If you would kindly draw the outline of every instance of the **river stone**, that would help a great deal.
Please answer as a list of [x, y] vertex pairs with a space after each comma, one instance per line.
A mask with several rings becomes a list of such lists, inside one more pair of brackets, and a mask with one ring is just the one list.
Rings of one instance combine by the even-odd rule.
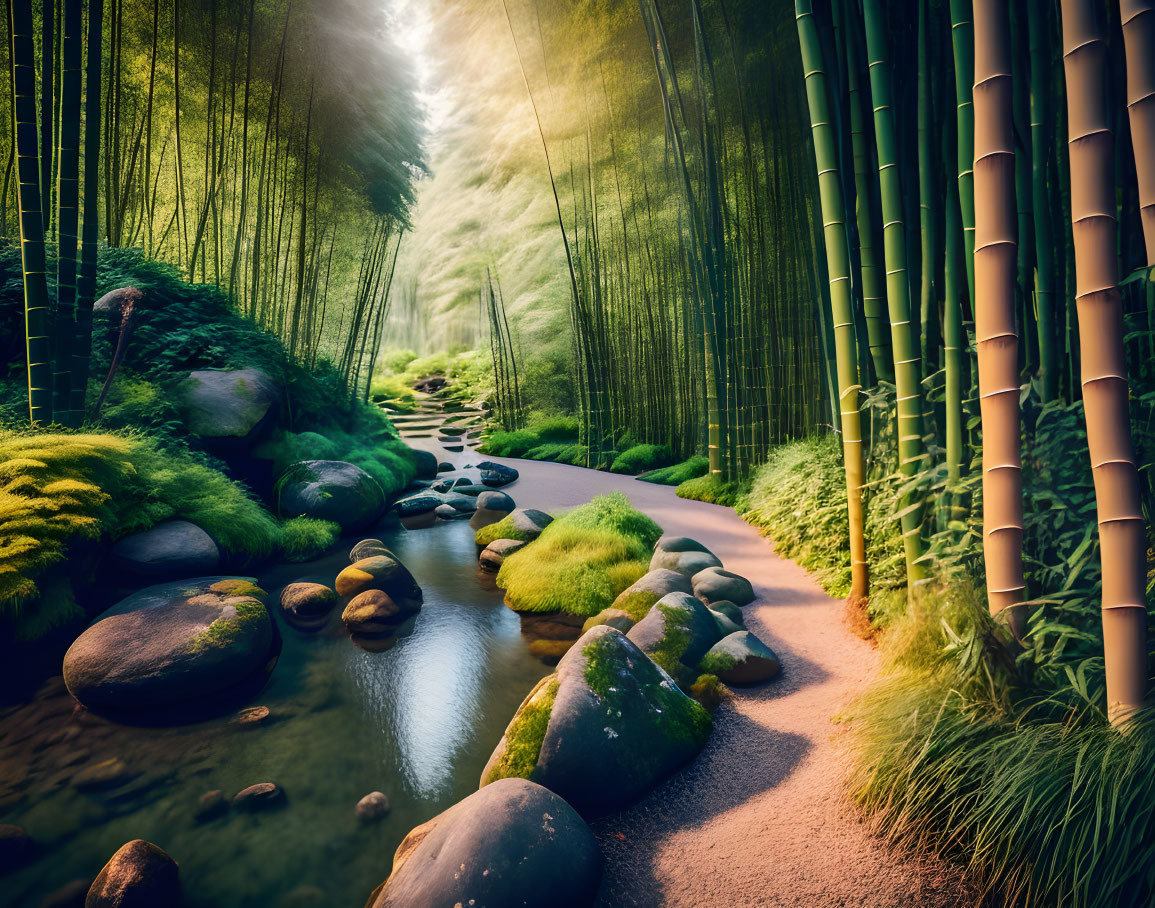
[[713, 646], [702, 659], [700, 666], [702, 672], [715, 675], [725, 683], [746, 684], [758, 683], [774, 677], [780, 672], [780, 664], [777, 655], [751, 632], [743, 630], [728, 635]]
[[537, 784], [520, 779], [502, 779], [481, 789], [410, 832], [397, 849], [389, 878], [372, 894], [366, 908], [413, 908], [417, 906], [472, 906], [536, 908], [583, 908], [593, 903], [602, 875], [604, 860], [594, 837], [581, 817], [561, 798]]
[[625, 634], [635, 625], [635, 620], [626, 612], [617, 608], [609, 607], [586, 620], [582, 628], [583, 632], [600, 625], [606, 625], [614, 628]]
[[411, 449], [410, 453], [416, 469], [416, 477], [422, 479], [432, 479], [438, 474], [438, 462], [436, 456], [430, 452], [419, 449]]
[[321, 626], [337, 602], [338, 597], [333, 589], [322, 584], [309, 582], [296, 582], [288, 585], [283, 589], [280, 598], [280, 606], [285, 617], [294, 626], [312, 629]]
[[499, 487], [507, 485], [517, 480], [520, 475], [515, 468], [489, 461], [484, 461], [476, 465], [480, 472], [482, 484], [492, 487]]
[[184, 409], [187, 431], [204, 439], [243, 446], [256, 438], [263, 428], [276, 420], [282, 388], [264, 372], [254, 367], [231, 370], [202, 370], [190, 372], [177, 388], [177, 396]]
[[705, 654], [720, 638], [720, 631], [708, 609], [691, 595], [684, 593], [671, 593], [659, 600], [646, 616], [629, 631], [628, 638], [674, 678], [685, 679], [688, 670], [693, 670]]
[[251, 677], [268, 665], [275, 645], [274, 625], [264, 603], [266, 594], [248, 577], [205, 577], [150, 586], [133, 594], [105, 612], [73, 643], [63, 659], [65, 685], [77, 700], [97, 712], [103, 709], [130, 712], [134, 710], [176, 705], [216, 695]]
[[111, 555], [115, 567], [138, 576], [159, 580], [169, 580], [210, 574], [220, 567], [220, 553], [215, 541], [200, 527], [185, 520], [169, 520], [158, 524], [147, 530], [123, 538], [112, 546]]
[[427, 489], [397, 500], [392, 507], [402, 517], [410, 517], [434, 511], [443, 501], [440, 493]]
[[553, 521], [553, 517], [547, 513], [536, 509], [528, 508], [517, 508], [509, 514], [511, 527], [522, 535], [534, 540], [542, 531], [547, 526]]
[[33, 840], [23, 827], [13, 824], [0, 824], [0, 872], [11, 870], [21, 865], [31, 856], [34, 849]]
[[714, 619], [719, 632], [724, 637], [732, 633], [744, 630], [743, 625], [736, 623], [726, 614], [710, 608], [710, 613]]
[[726, 617], [732, 622], [737, 625], [739, 629], [745, 629], [745, 624], [743, 615], [741, 609], [734, 603], [728, 600], [719, 600], [709, 603], [708, 607], [714, 612], [720, 613]]
[[93, 881], [91, 877], [73, 879], [55, 889], [42, 899], [38, 908], [84, 908], [87, 895]]
[[387, 815], [390, 810], [390, 804], [386, 795], [379, 791], [375, 791], [368, 794], [359, 800], [354, 809], [356, 816], [363, 822], [372, 822], [380, 819]]
[[588, 630], [560, 661], [556, 674], [544, 678], [523, 702], [481, 775], [483, 785], [508, 776], [521, 776], [548, 787], [585, 815], [599, 814], [622, 807], [695, 756], [708, 738], [712, 722], [707, 710], [681, 692], [672, 678], [615, 628], [603, 625]]
[[232, 800], [232, 805], [238, 810], [250, 812], [254, 812], [280, 806], [285, 803], [286, 799], [284, 790], [276, 784], [271, 782], [263, 782], [246, 787], [237, 793]]
[[374, 538], [366, 538], [355, 544], [350, 551], [348, 556], [351, 564], [369, 557], [383, 555], [395, 558], [394, 554], [381, 540]]
[[406, 600], [404, 605], [397, 603], [384, 592], [376, 589], [369, 589], [353, 597], [342, 613], [342, 620], [351, 634], [365, 636], [377, 636], [389, 633], [412, 614], [419, 610], [419, 606], [411, 600]]
[[447, 503], [441, 503], [434, 510], [435, 516], [442, 520], [448, 520], [465, 519], [470, 517], [469, 513], [457, 510]]
[[494, 491], [481, 492], [476, 501], [477, 507], [470, 521], [470, 526], [475, 529], [479, 529], [497, 522], [505, 518], [516, 506], [514, 500], [504, 492]]
[[440, 473], [451, 472], [455, 470], [455, 466], [451, 463], [445, 461], [438, 463], [437, 472]]
[[467, 516], [472, 514], [477, 508], [477, 501], [473, 498], [468, 496], [457, 494], [447, 494], [444, 499], [444, 504], [458, 512]]
[[311, 460], [297, 462], [289, 467], [276, 483], [276, 496], [279, 511], [284, 518], [302, 516], [336, 522], [346, 531], [361, 529], [373, 525], [386, 511], [385, 497], [378, 483], [367, 473], [356, 465], [341, 461]]
[[495, 574], [500, 568], [507, 556], [525, 547], [528, 543], [524, 540], [506, 539], [498, 539], [488, 544], [479, 557], [479, 562], [482, 569]]
[[651, 571], [658, 569], [667, 569], [681, 574], [688, 578], [692, 578], [696, 574], [710, 567], [721, 567], [722, 562], [710, 552], [692, 551], [673, 552], [656, 550], [651, 559], [649, 567]]
[[112, 857], [92, 883], [85, 902], [86, 908], [155, 908], [180, 905], [181, 891], [178, 865], [164, 850], [149, 842], [138, 839], [123, 845]]
[[714, 566], [705, 569], [693, 575], [692, 580], [694, 595], [707, 605], [720, 600], [727, 600], [739, 606], [747, 605], [755, 599], [752, 586], [747, 579], [733, 572]]
[[199, 796], [194, 813], [194, 819], [199, 823], [207, 822], [225, 815], [229, 808], [229, 800], [223, 791], [219, 789], [215, 789], [205, 792]]
[[692, 586], [688, 577], [678, 572], [664, 568], [649, 571], [619, 595], [612, 604], [613, 608], [621, 610], [628, 614], [635, 622], [643, 619], [655, 603], [664, 596], [674, 592], [692, 593]]
[[355, 562], [340, 572], [335, 581], [336, 592], [340, 597], [349, 598], [368, 590], [376, 589], [387, 593], [394, 601], [403, 606], [407, 603], [420, 604], [423, 600], [422, 591], [408, 569], [398, 559], [385, 555], [378, 555]]
[[655, 545], [655, 551], [675, 553], [688, 552], [701, 552], [713, 554], [704, 544], [689, 537], [672, 535], [663, 535]]

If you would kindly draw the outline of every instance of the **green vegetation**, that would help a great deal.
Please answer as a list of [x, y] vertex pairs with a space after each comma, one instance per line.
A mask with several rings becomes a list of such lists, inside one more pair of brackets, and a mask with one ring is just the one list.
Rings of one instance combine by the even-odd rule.
[[522, 703], [506, 731], [504, 741], [505, 747], [500, 757], [483, 777], [481, 784], [485, 785], [502, 778], [518, 777], [529, 778], [536, 764], [560, 685], [557, 675], [553, 674], [541, 679]]
[[653, 606], [661, 597], [657, 593], [643, 590], [636, 590], [631, 592], [625, 591], [614, 600], [613, 607], [624, 611], [636, 622], [645, 617]]
[[522, 541], [529, 541], [535, 537], [531, 533], [514, 527], [512, 516], [507, 516], [497, 522], [478, 529], [475, 534], [475, 544], [485, 546], [499, 539], [510, 539]]
[[309, 518], [299, 517], [285, 520], [281, 526], [280, 554], [285, 561], [300, 562], [311, 560], [323, 554], [334, 545], [340, 535], [340, 526], [333, 522]]
[[725, 701], [733, 699], [733, 695], [729, 688], [724, 685], [716, 675], [707, 673], [699, 675], [689, 689], [689, 695], [708, 710], [712, 711], [718, 708]]
[[611, 472], [635, 475], [644, 472], [667, 466], [673, 461], [673, 454], [668, 445], [638, 444], [624, 450], [612, 461]]
[[719, 675], [731, 669], [737, 664], [737, 660], [730, 654], [722, 652], [716, 653], [707, 653], [701, 661], [699, 667], [701, 671], [709, 675]]
[[671, 466], [656, 469], [642, 473], [637, 478], [644, 481], [657, 484], [677, 486], [689, 480], [705, 476], [709, 469], [709, 461], [705, 456], [695, 455], [687, 460]]
[[660, 604], [655, 606], [665, 617], [665, 634], [654, 648], [647, 653], [653, 661], [664, 669], [674, 680], [681, 680], [689, 668], [683, 665], [681, 660], [691, 641], [689, 622], [692, 616], [687, 614], [685, 609]]
[[734, 508], [740, 511], [744, 508], [750, 485], [749, 480], [724, 480], [715, 473], [684, 481], [677, 486], [676, 493], [678, 497], [706, 502]]
[[190, 652], [196, 653], [215, 648], [223, 648], [237, 638], [247, 626], [257, 622], [270, 620], [264, 603], [252, 598], [243, 598], [229, 603], [234, 610], [234, 614], [224, 615], [216, 619], [190, 642], [188, 648]]
[[506, 558], [497, 576], [497, 584], [506, 591], [506, 604], [519, 611], [547, 612], [560, 611], [588, 618], [610, 605], [618, 595], [647, 571], [649, 557], [661, 531], [657, 524], [631, 507], [625, 494], [613, 493], [600, 496], [556, 519], [544, 529], [536, 541]]

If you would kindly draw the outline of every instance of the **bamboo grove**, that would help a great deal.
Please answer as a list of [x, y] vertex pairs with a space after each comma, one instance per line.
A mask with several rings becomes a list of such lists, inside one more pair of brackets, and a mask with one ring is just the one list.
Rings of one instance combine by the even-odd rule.
[[[598, 466], [627, 430], [638, 440], [668, 445], [682, 457], [707, 448], [713, 475], [737, 478], [762, 460], [770, 446], [830, 421], [824, 348], [832, 331], [822, 307], [809, 189], [814, 173], [804, 154], [804, 97], [778, 87], [795, 76], [797, 50], [790, 23], [760, 3], [627, 5], [609, 21], [595, 21], [599, 13], [565, 4], [509, 2], [505, 9], [541, 133], [569, 274], [573, 355], [589, 465]], [[745, 35], [770, 35], [769, 42], [742, 43]], [[592, 35], [596, 46], [578, 47], [581, 35]]]
[[[97, 244], [141, 247], [149, 257], [176, 263], [195, 281], [212, 284], [230, 293], [247, 315], [282, 338], [292, 357], [301, 363], [333, 362], [355, 395], [365, 389], [387, 310], [392, 271], [412, 200], [413, 175], [420, 172], [419, 119], [408, 68], [384, 34], [377, 6], [352, 0], [335, 3], [175, 2], [168, 0], [12, 0], [8, 7], [11, 94], [0, 102], [14, 120], [0, 194], [0, 234], [22, 240], [27, 286], [31, 417], [34, 422], [78, 423], [86, 379], [87, 335], [95, 286]], [[55, 275], [39, 276], [55, 263]]]
[[[1093, 476], [1108, 711], [1117, 723], [1143, 704], [1147, 682], [1147, 568], [1152, 477], [1138, 467], [1131, 427], [1149, 422], [1152, 306], [1152, 161], [1155, 154], [1155, 10], [1150, 3], [1088, 0], [1010, 4], [987, 0], [890, 4], [878, 0], [797, 0], [795, 12], [812, 132], [829, 288], [824, 295], [833, 346], [848, 497], [855, 596], [868, 594], [862, 510], [870, 455], [860, 426], [863, 392], [889, 400], [897, 436], [901, 521], [909, 586], [922, 583], [935, 560], [931, 539], [958, 541], [970, 515], [981, 516], [982, 559], [990, 611], [1005, 620], [1024, 646], [1081, 568], [1076, 565], [1063, 587], [1039, 565], [1045, 541], [1031, 539], [1024, 516], [1024, 449], [1033, 456], [1044, 421], [1076, 408], [1085, 420], [1085, 440], [1070, 434], [1062, 456], [1083, 458]], [[1095, 543], [1090, 528], [1078, 559]]]

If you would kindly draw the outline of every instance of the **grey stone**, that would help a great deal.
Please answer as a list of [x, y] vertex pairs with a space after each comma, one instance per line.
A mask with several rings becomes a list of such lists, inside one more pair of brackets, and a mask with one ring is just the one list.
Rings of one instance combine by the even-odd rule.
[[199, 526], [185, 520], [169, 520], [158, 524], [147, 530], [123, 538], [114, 544], [111, 550], [111, 556], [116, 567], [138, 576], [159, 581], [210, 574], [220, 567], [220, 552], [212, 538]]
[[313, 460], [298, 462], [290, 466], [276, 483], [276, 494], [278, 509], [283, 517], [295, 517], [302, 516], [335, 522], [347, 531], [360, 529], [370, 526], [383, 516], [386, 508], [385, 496], [377, 482], [365, 471], [353, 464], [341, 461]]

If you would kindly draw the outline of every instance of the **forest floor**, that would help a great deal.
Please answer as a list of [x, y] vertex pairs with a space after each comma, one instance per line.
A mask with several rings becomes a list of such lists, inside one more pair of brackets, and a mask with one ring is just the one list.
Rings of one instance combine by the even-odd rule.
[[518, 468], [521, 479], [507, 489], [519, 506], [554, 512], [584, 503], [597, 494], [619, 490], [669, 534], [690, 536], [704, 543], [732, 570], [751, 580], [757, 599], [743, 610], [748, 628], [779, 654], [783, 673], [769, 684], [735, 690], [736, 697], [717, 711], [712, 737], [696, 761], [625, 810], [593, 824], [607, 860], [598, 904], [618, 908], [635, 906], [953, 906], [977, 903], [980, 899], [957, 870], [928, 854], [897, 853], [871, 832], [846, 794], [847, 740], [836, 720], [841, 710], [878, 675], [880, 661], [874, 646], [854, 636], [843, 622], [844, 602], [829, 597], [801, 567], [775, 554], [770, 542], [730, 509], [675, 497], [674, 488], [643, 483], [629, 477], [559, 464], [483, 457], [473, 452], [448, 453], [434, 438], [406, 440], [460, 466], [488, 458]]

